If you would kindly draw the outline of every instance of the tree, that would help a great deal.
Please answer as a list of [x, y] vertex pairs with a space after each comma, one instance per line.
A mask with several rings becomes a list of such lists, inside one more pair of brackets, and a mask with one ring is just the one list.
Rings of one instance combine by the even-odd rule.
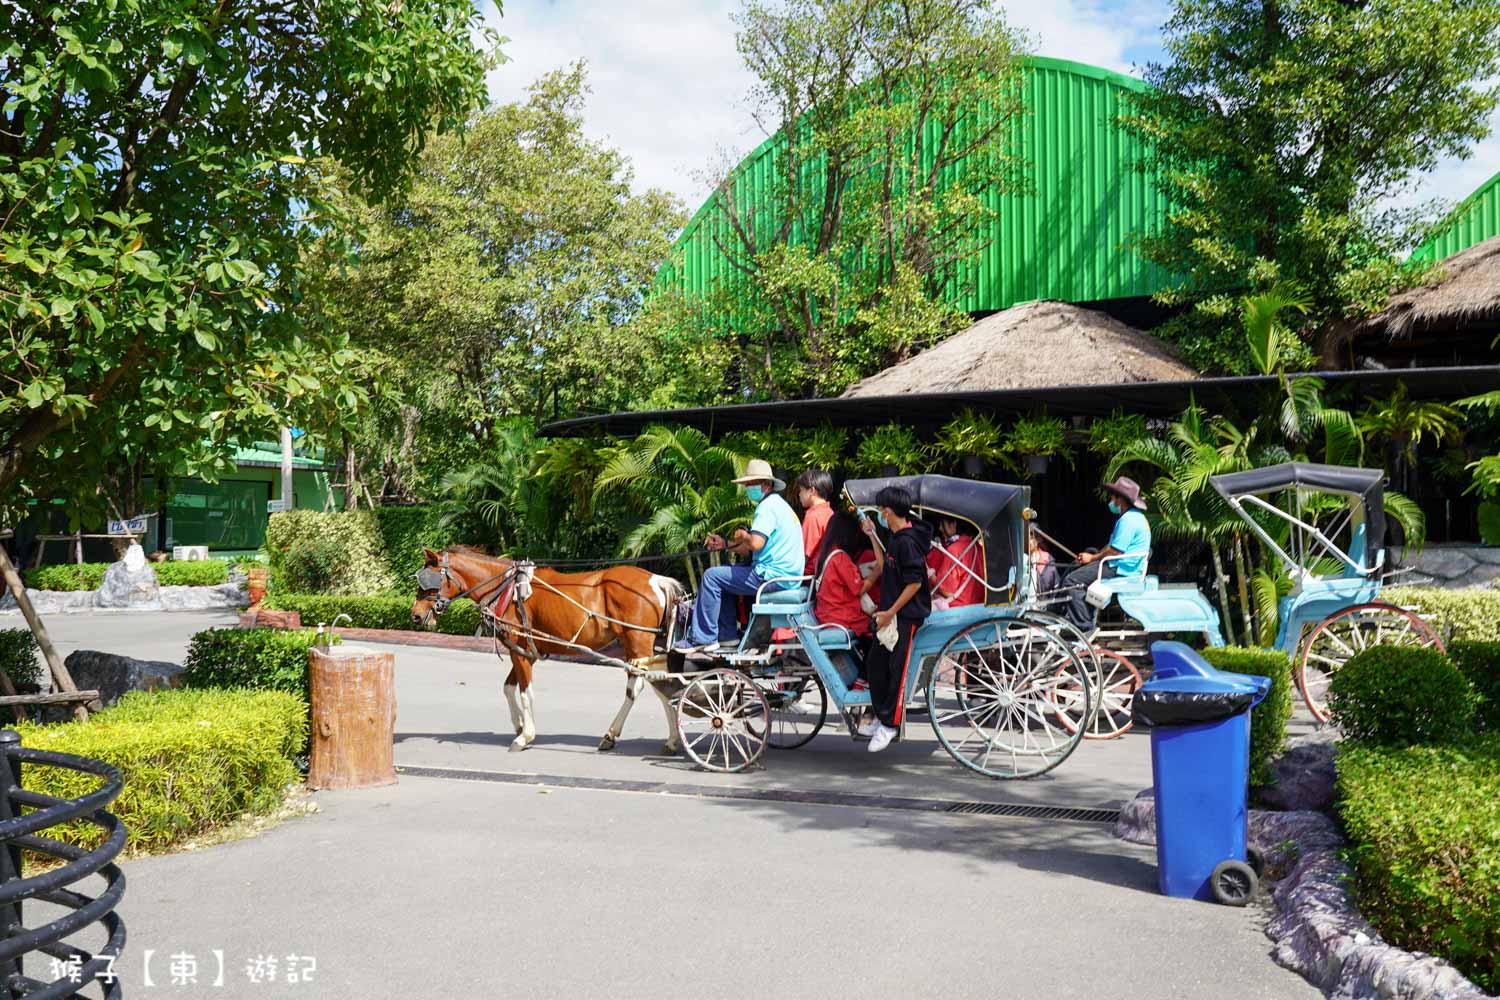
[[306, 406], [358, 405], [360, 387], [330, 377], [351, 360], [340, 338], [307, 334], [297, 324], [304, 254], [316, 238], [336, 239], [341, 224], [327, 209], [324, 163], [337, 164], [359, 190], [377, 200], [398, 192], [429, 133], [457, 128], [483, 99], [483, 76], [491, 58], [473, 42], [493, 43], [470, 0], [411, 0], [389, 5], [350, 0], [155, 0], [104, 0], [83, 4], [3, 0], [6, 28], [0, 51], [0, 327], [7, 344], [0, 362], [0, 516], [13, 519], [27, 496], [67, 497], [80, 505], [97, 505], [97, 485], [108, 471], [140, 465], [212, 475], [224, 465], [234, 437], [307, 415]]
[[1235, 294], [1288, 282], [1306, 291], [1310, 301], [1305, 334], [1324, 366], [1340, 367], [1348, 326], [1344, 322], [1381, 308], [1389, 293], [1418, 279], [1419, 269], [1401, 263], [1397, 254], [1414, 247], [1421, 231], [1415, 214], [1381, 210], [1381, 205], [1447, 156], [1468, 156], [1474, 143], [1488, 134], [1488, 119], [1500, 91], [1492, 82], [1500, 70], [1500, 0], [1177, 0], [1166, 28], [1168, 61], [1146, 69], [1153, 90], [1140, 95], [1125, 122], [1151, 150], [1143, 166], [1158, 175], [1173, 208], [1162, 232], [1140, 236], [1139, 251], [1181, 279], [1158, 298], [1196, 307], [1169, 327], [1200, 367], [1242, 370], [1246, 360], [1233, 316]]
[[701, 304], [704, 314], [741, 347], [737, 375], [745, 391], [779, 398], [807, 391], [832, 392], [951, 333], [960, 318], [941, 293], [966, 284], [992, 213], [990, 198], [1022, 186], [1019, 160], [1009, 148], [1013, 120], [1022, 112], [1020, 42], [992, 0], [749, 0], [738, 18], [738, 49], [756, 80], [750, 99], [764, 128], [781, 136], [773, 168], [765, 178], [725, 172], [712, 201], [718, 248], [732, 264], [718, 298]]
[[[370, 467], [396, 462], [417, 494], [434, 490], [443, 471], [486, 454], [502, 420], [517, 416], [537, 423], [556, 415], [626, 408], [646, 398], [672, 364], [672, 343], [624, 327], [639, 311], [650, 283], [684, 217], [672, 198], [658, 190], [632, 195], [630, 164], [616, 151], [584, 137], [582, 111], [587, 92], [585, 68], [580, 63], [536, 81], [527, 100], [489, 109], [472, 120], [462, 137], [435, 137], [424, 152], [410, 192], [398, 202], [371, 206], [352, 196], [343, 202], [361, 224], [361, 238], [351, 255], [335, 244], [317, 256], [314, 266], [317, 293], [304, 303], [309, 321], [383, 357], [386, 372], [381, 404], [350, 445]], [[392, 433], [411, 406], [423, 413], [411, 448], [396, 449], [403, 436]]]

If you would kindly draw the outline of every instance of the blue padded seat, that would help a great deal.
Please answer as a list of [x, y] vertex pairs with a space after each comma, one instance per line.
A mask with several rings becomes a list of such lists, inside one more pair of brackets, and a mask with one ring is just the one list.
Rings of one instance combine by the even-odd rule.
[[757, 604], [806, 604], [810, 595], [807, 587], [792, 587], [769, 591], [765, 591], [760, 594]]

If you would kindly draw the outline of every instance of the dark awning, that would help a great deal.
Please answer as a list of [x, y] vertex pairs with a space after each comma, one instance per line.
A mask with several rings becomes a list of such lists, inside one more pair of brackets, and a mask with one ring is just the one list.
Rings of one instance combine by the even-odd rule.
[[1310, 463], [1291, 462], [1211, 477], [1210, 482], [1224, 498], [1263, 494], [1293, 488], [1311, 490], [1347, 496], [1363, 505], [1366, 525], [1364, 564], [1371, 567], [1377, 565], [1380, 551], [1385, 545], [1385, 522], [1383, 493], [1385, 473], [1381, 470]]
[[[938, 428], [965, 407], [994, 412], [1019, 414], [1039, 411], [1063, 417], [1107, 415], [1117, 408], [1153, 417], [1174, 417], [1192, 401], [1215, 410], [1236, 403], [1252, 405], [1277, 384], [1277, 376], [1244, 376], [1173, 381], [968, 392], [798, 400], [651, 411], [630, 411], [556, 421], [541, 428], [540, 434], [551, 437], [580, 436], [596, 433], [633, 435], [656, 423], [694, 426], [713, 434], [787, 426], [816, 426], [825, 422], [844, 427], [877, 426], [894, 420], [918, 428]], [[1330, 389], [1349, 385], [1368, 395], [1385, 395], [1404, 383], [1413, 398], [1450, 399], [1500, 388], [1500, 365], [1346, 372], [1306, 373], [1324, 381]]]
[[883, 487], [894, 485], [903, 486], [911, 493], [915, 506], [938, 512], [953, 514], [973, 522], [976, 526], [988, 529], [1008, 511], [1018, 520], [1029, 499], [1029, 487], [962, 479], [939, 475], [919, 475], [847, 480], [843, 486], [853, 504], [865, 507], [874, 505], [876, 496]]

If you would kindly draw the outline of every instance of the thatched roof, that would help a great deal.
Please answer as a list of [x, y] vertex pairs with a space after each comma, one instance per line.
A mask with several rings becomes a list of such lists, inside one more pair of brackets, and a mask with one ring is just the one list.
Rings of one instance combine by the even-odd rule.
[[1198, 373], [1182, 362], [1168, 344], [1099, 312], [1056, 301], [1039, 301], [1019, 305], [984, 318], [940, 344], [852, 386], [842, 396], [849, 397], [944, 392], [983, 391], [1068, 385], [1116, 385], [1135, 382], [1195, 379]]
[[1385, 310], [1359, 324], [1356, 332], [1362, 334], [1384, 333], [1393, 339], [1407, 338], [1419, 329], [1452, 328], [1483, 321], [1500, 319], [1500, 235], [1453, 255], [1442, 262], [1438, 280], [1434, 283], [1410, 289], [1392, 297]]

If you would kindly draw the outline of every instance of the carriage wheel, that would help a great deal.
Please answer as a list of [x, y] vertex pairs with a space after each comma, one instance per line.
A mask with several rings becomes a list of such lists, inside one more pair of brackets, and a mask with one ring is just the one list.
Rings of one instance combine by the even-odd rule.
[[[828, 708], [828, 699], [825, 687], [816, 673], [795, 676], [781, 675], [754, 679], [769, 705], [770, 731], [764, 736], [768, 745], [776, 749], [795, 749], [811, 741], [826, 723]], [[756, 720], [750, 724], [759, 733], [765, 729]]]
[[1297, 684], [1309, 709], [1318, 721], [1326, 723], [1329, 719], [1326, 701], [1328, 688], [1334, 673], [1355, 654], [1376, 645], [1446, 648], [1437, 633], [1418, 615], [1392, 605], [1377, 602], [1352, 606], [1327, 617], [1315, 627], [1302, 647], [1297, 670]]
[[1129, 731], [1133, 724], [1131, 709], [1133, 696], [1142, 686], [1142, 677], [1130, 659], [1119, 652], [1105, 648], [1093, 648], [1094, 652], [1102, 667], [1096, 678], [1097, 686], [1096, 708], [1090, 717], [1083, 714], [1087, 695], [1067, 678], [1063, 678], [1054, 691], [1057, 713], [1064, 727], [1071, 731], [1082, 727], [1084, 739], [1099, 740], [1114, 739]]
[[1029, 611], [1024, 617], [1060, 634], [1081, 656], [1085, 650], [1088, 657], [1086, 663], [1090, 669], [1090, 691], [1093, 701], [1089, 711], [1098, 712], [1098, 704], [1104, 685], [1104, 663], [1101, 648], [1092, 645], [1082, 631], [1065, 616], [1045, 611]]
[[685, 687], [680, 697], [677, 715], [677, 728], [683, 750], [697, 764], [708, 770], [723, 772], [739, 772], [759, 760], [765, 749], [765, 721], [771, 712], [763, 693], [749, 677], [737, 670], [718, 669], [695, 676]]
[[1055, 631], [1025, 619], [997, 618], [972, 625], [952, 637], [939, 654], [940, 669], [933, 670], [927, 689], [930, 720], [940, 743], [960, 764], [988, 777], [1010, 779], [1034, 777], [1050, 770], [1071, 754], [1083, 736], [1081, 730], [1069, 731], [1059, 723], [1055, 710], [1057, 686], [1065, 681], [1082, 692], [1085, 706], [1090, 702], [1091, 672], [1080, 652]]

